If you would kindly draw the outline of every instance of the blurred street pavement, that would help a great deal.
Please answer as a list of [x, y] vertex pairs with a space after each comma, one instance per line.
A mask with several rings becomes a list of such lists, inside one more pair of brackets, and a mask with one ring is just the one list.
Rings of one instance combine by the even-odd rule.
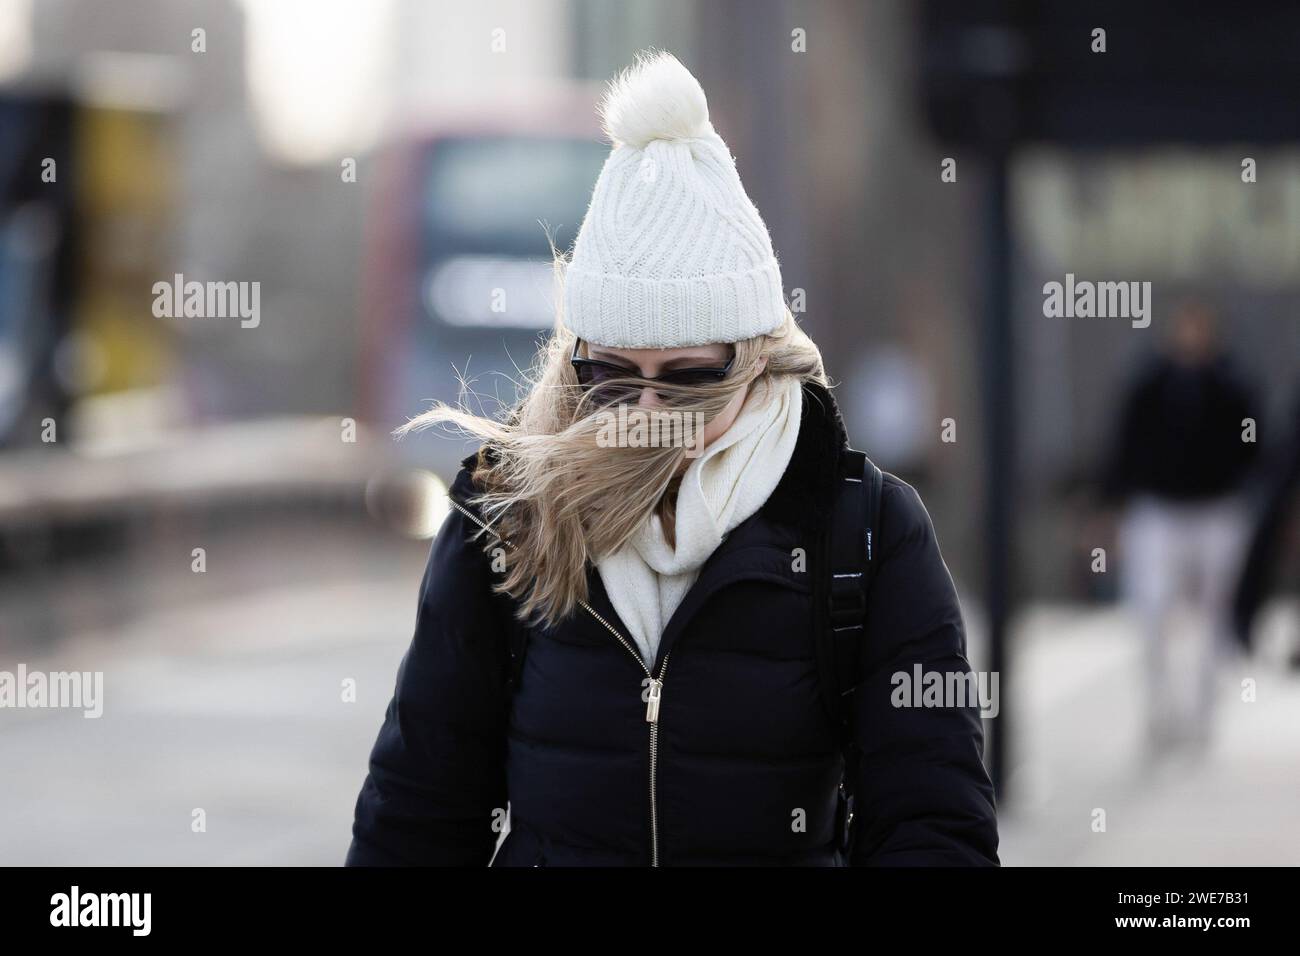
[[[341, 865], [347, 849], [352, 806], [366, 773], [366, 759], [392, 690], [400, 657], [410, 639], [427, 542], [403, 542], [379, 535], [338, 535], [316, 530], [307, 542], [281, 540], [282, 550], [243, 554], [236, 563], [263, 565], [263, 575], [246, 566], [239, 574], [272, 582], [265, 589], [186, 600], [140, 613], [120, 626], [90, 629], [61, 642], [54, 657], [22, 656], [29, 670], [104, 670], [104, 715], [94, 720], [70, 710], [0, 710], [0, 764], [8, 769], [0, 793], [0, 863], [19, 865]], [[321, 573], [321, 579], [287, 585], [272, 569], [290, 554]], [[193, 808], [206, 811], [207, 832], [190, 832]], [[342, 702], [342, 682], [356, 679], [356, 703]], [[220, 572], [217, 554], [208, 575]]]
[[[1016, 800], [999, 815], [1004, 865], [1128, 866], [1147, 865], [1298, 865], [1300, 855], [1300, 673], [1285, 669], [1285, 645], [1298, 631], [1295, 604], [1272, 607], [1253, 661], [1229, 664], [1221, 676], [1214, 735], [1205, 754], [1186, 748], [1153, 756], [1142, 734], [1143, 701], [1138, 632], [1124, 611], [1041, 607], [1020, 618], [1012, 695], [1003, 684], [1003, 705], [1016, 707], [1017, 747], [1010, 782]], [[1246, 677], [1256, 681], [1257, 701], [1243, 702], [1240, 687]], [[1093, 810], [1105, 809], [1106, 832], [1092, 832]]]

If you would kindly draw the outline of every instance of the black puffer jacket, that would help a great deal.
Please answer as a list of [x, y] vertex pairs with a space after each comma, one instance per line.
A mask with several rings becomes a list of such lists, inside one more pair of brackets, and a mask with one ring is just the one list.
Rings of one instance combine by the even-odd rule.
[[[471, 520], [454, 508], [434, 542], [420, 594], [417, 623], [358, 800], [347, 864], [518, 865], [741, 865], [998, 864], [993, 790], [982, 762], [983, 730], [975, 707], [903, 708], [891, 706], [891, 674], [914, 671], [970, 672], [958, 600], [923, 504], [909, 484], [886, 475], [879, 536], [883, 549], [869, 604], [860, 686], [853, 707], [858, 763], [854, 845], [848, 860], [836, 849], [834, 816], [843, 760], [821, 701], [814, 657], [813, 579], [826, 569], [815, 566], [846, 432], [829, 392], [809, 384], [796, 450], [787, 471], [762, 509], [735, 529], [711, 556], [662, 635], [653, 673], [662, 683], [657, 723], [647, 720], [649, 675], [593, 569], [589, 605], [555, 628], [530, 630], [519, 688], [507, 694], [511, 601], [489, 591], [494, 572]], [[451, 489], [454, 499], [469, 499], [471, 455]], [[508, 800], [510, 833], [493, 856]], [[807, 570], [793, 570], [796, 547], [808, 554]]]

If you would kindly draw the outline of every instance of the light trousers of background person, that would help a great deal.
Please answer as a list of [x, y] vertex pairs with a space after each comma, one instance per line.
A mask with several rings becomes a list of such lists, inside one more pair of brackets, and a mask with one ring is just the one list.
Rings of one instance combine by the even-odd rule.
[[[1143, 627], [1147, 732], [1158, 746], [1176, 737], [1206, 743], [1210, 735], [1221, 666], [1235, 649], [1230, 630], [1231, 603], [1238, 577], [1249, 524], [1246, 501], [1238, 495], [1185, 503], [1139, 494], [1128, 505], [1119, 528], [1122, 594], [1140, 616]], [[1179, 707], [1175, 687], [1170, 684], [1170, 618], [1181, 597], [1189, 597], [1199, 616], [1199, 626], [1177, 639], [1193, 640], [1196, 663], [1190, 698]]]

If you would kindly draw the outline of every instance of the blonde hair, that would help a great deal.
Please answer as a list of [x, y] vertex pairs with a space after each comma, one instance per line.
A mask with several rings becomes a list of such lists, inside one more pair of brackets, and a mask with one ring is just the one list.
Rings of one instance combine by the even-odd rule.
[[[396, 430], [398, 436], [434, 425], [450, 425], [484, 442], [472, 479], [481, 491], [464, 503], [478, 508], [485, 522], [510, 545], [504, 577], [493, 588], [516, 599], [519, 620], [551, 626], [567, 617], [587, 596], [587, 563], [616, 551], [653, 512], [661, 516], [666, 531], [671, 528], [677, 483], [689, 449], [681, 443], [660, 447], [607, 447], [598, 436], [607, 425], [594, 394], [581, 388], [570, 361], [576, 338], [560, 321], [536, 356], [523, 397], [499, 420], [470, 412], [462, 400], [458, 408], [441, 402]], [[752, 387], [768, 388], [776, 378], [789, 376], [827, 384], [821, 354], [787, 309], [784, 325], [771, 333], [736, 342], [731, 372], [724, 380], [698, 385], [661, 384], [653, 386], [668, 409], [702, 414], [707, 422], [724, 410], [737, 393]], [[638, 383], [638, 378], [626, 378], [609, 384]]]

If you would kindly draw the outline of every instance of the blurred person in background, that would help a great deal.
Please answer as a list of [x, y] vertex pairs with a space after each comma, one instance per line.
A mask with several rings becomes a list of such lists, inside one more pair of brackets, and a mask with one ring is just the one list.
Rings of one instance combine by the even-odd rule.
[[[926, 510], [913, 488], [890, 474], [883, 477], [873, 583], [849, 637], [868, 636], [852, 674], [851, 745], [842, 751], [815, 658], [831, 576], [826, 544], [845, 469], [847, 437], [817, 349], [793, 320], [766, 227], [743, 189], [729, 151], [710, 123], [703, 90], [675, 57], [653, 53], [613, 83], [600, 109], [613, 147], [600, 174], [569, 262], [557, 257], [563, 281], [563, 314], [539, 355], [532, 388], [500, 422], [438, 405], [405, 429], [449, 422], [484, 440], [450, 487], [452, 508], [433, 546], [421, 588], [417, 621], [356, 806], [348, 865], [997, 865], [997, 825], [977, 706], [904, 707], [894, 703], [894, 675], [921, 670], [969, 676], [961, 609]], [[690, 413], [706, 424], [695, 456], [684, 442], [652, 447], [602, 440], [614, 409]], [[856, 820], [842, 818], [841, 781], [853, 793]], [[509, 832], [496, 846], [508, 804]]]
[[[1116, 442], [1105, 483], [1109, 498], [1126, 501], [1117, 536], [1122, 564], [1121, 593], [1140, 615], [1143, 628], [1147, 730], [1150, 742], [1157, 750], [1179, 740], [1206, 745], [1211, 729], [1219, 669], [1225, 652], [1232, 648], [1230, 612], [1249, 523], [1244, 487], [1258, 450], [1248, 418], [1258, 424], [1256, 398], [1221, 345], [1213, 312], [1203, 302], [1188, 300], [1173, 309], [1165, 347], [1139, 371], [1122, 401]], [[1180, 704], [1170, 677], [1170, 618], [1181, 597], [1190, 596], [1202, 627], [1190, 639], [1198, 641], [1191, 699]]]

